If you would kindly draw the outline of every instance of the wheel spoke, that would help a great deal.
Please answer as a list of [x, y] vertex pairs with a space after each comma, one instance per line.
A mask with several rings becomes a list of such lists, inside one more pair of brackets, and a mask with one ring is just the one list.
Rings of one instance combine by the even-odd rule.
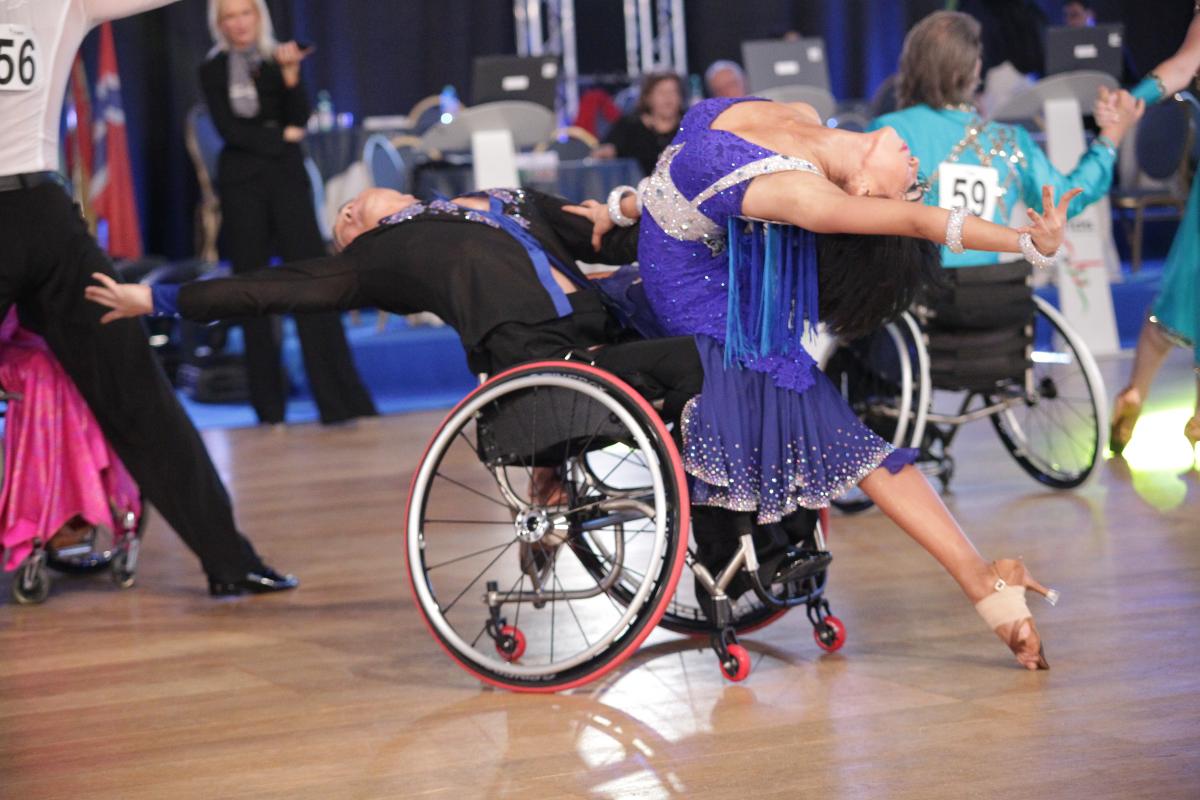
[[629, 448], [626, 453], [600, 480], [600, 482], [606, 485], [609, 477], [628, 460], [630, 456], [639, 451]]
[[508, 551], [517, 540], [514, 538], [505, 546], [503, 550], [494, 557], [470, 582], [454, 599], [450, 604], [442, 609], [444, 615], [449, 613], [457, 603], [502, 556]]
[[514, 542], [510, 541], [505, 543], [485, 548], [465, 555], [459, 556], [437, 564], [425, 567], [426, 572], [430, 572], [441, 567], [458, 562], [480, 555], [491, 552], [497, 549], [509, 547]]
[[480, 491], [444, 474], [439, 470], [435, 473], [435, 477], [439, 477], [446, 481], [463, 489], [507, 510], [511, 510], [509, 505], [487, 495]]
[[[590, 649], [592, 645], [587, 636], [587, 634], [574, 609], [571, 600], [567, 599], [565, 602], [580, 631], [581, 635], [584, 640], [585, 646]], [[565, 593], [565, 589], [555, 574], [554, 579], [554, 584], [561, 592]]]

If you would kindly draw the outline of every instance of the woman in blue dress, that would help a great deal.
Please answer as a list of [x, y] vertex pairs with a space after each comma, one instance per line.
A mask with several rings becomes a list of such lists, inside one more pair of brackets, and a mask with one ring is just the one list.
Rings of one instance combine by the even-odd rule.
[[[1194, 178], [1183, 216], [1164, 267], [1161, 288], [1140, 333], [1128, 384], [1117, 396], [1114, 406], [1110, 439], [1112, 450], [1119, 455], [1131, 437], [1138, 417], [1153, 380], [1173, 345], [1192, 347], [1197, 384], [1193, 416], [1185, 424], [1184, 434], [1193, 450], [1200, 441], [1200, 178]], [[1189, 27], [1183, 45], [1173, 56], [1156, 67], [1132, 92], [1150, 105], [1185, 88], [1200, 71], [1200, 2], [1196, 3], [1196, 15]]]
[[[1019, 560], [984, 561], [915, 466], [916, 451], [895, 449], [861, 424], [800, 344], [807, 326], [819, 317], [837, 333], [870, 330], [909, 305], [918, 285], [937, 274], [936, 250], [919, 240], [981, 250], [1018, 252], [1045, 264], [1061, 245], [1067, 206], [1078, 191], [1067, 192], [1056, 206], [1046, 186], [1043, 215], [1031, 211], [1029, 228], [1012, 229], [965, 215], [901, 200], [915, 183], [918, 164], [894, 129], [861, 135], [824, 127], [812, 107], [741, 98], [706, 100], [690, 110], [643, 191], [639, 257], [647, 297], [667, 335], [694, 335], [705, 370], [702, 394], [689, 403], [683, 418], [684, 456], [693, 502], [754, 514], [759, 525], [774, 522], [798, 507], [816, 508], [856, 484], [950, 573], [987, 622], [1028, 669], [1047, 668], [1040, 639], [1024, 598], [1027, 586], [1053, 600], [1055, 594], [1034, 580]], [[772, 220], [796, 226], [768, 238], [765, 254], [742, 240], [738, 216]], [[587, 211], [598, 227], [630, 223], [635, 203], [616, 193], [606, 209], [594, 204]], [[779, 266], [778, 270], [751, 268], [758, 263]]]

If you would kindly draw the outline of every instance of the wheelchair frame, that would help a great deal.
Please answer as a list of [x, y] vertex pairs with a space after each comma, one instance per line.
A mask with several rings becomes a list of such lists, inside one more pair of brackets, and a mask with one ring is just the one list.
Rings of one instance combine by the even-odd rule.
[[[832, 652], [845, 642], [845, 629], [824, 600], [826, 570], [778, 587], [763, 585], [751, 535], [742, 536], [736, 553], [714, 576], [686, 547], [689, 503], [683, 463], [669, 431], [652, 406], [626, 383], [601, 369], [575, 361], [541, 361], [506, 370], [483, 383], [451, 410], [432, 438], [413, 476], [406, 516], [407, 572], [417, 605], [433, 638], [458, 664], [484, 682], [516, 691], [553, 692], [583, 685], [618, 667], [658, 625], [689, 634], [708, 634], [724, 677], [738, 682], [750, 673], [750, 658], [736, 634], [773, 622], [792, 606], [805, 604], [819, 647]], [[701, 627], [698, 616], [668, 616], [685, 563], [712, 598], [716, 619]], [[524, 471], [532, 487], [534, 469], [549, 466], [552, 452], [562, 452], [557, 468], [566, 502], [536, 502], [516, 485], [508, 470]], [[536, 446], [536, 425], [517, 430], [540, 413], [550, 428], [560, 423], [555, 410], [568, 407], [596, 428], [589, 434], [569, 427], [566, 440]], [[439, 519], [446, 511], [460, 509], [462, 491], [491, 500], [504, 511], [485, 506], [497, 519]], [[555, 659], [556, 606], [582, 633], [575, 652]], [[754, 597], [762, 604], [751, 613], [738, 613], [726, 590], [741, 571], [748, 572]], [[438, 569], [492, 558], [472, 580], [441, 578]], [[622, 487], [613, 473], [634, 455], [636, 480]], [[508, 424], [531, 444], [524, 455], [504, 439]], [[602, 478], [590, 458], [597, 452], [618, 460]], [[476, 603], [470, 613], [455, 607], [474, 591]], [[592, 582], [586, 589], [566, 588], [574, 577]], [[545, 653], [546, 608], [549, 612], [549, 657]], [[522, 606], [536, 620], [522, 628]], [[824, 533], [817, 529], [814, 542], [824, 552]], [[557, 557], [571, 552], [578, 567]], [[504, 558], [517, 542], [518, 559]], [[501, 404], [514, 413], [502, 418]], [[499, 541], [474, 552], [461, 551]], [[586, 624], [600, 633], [591, 638]]]

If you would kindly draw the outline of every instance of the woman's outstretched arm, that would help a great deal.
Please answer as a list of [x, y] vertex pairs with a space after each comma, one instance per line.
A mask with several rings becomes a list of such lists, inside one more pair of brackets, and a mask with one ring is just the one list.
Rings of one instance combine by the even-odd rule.
[[82, 4], [90, 23], [94, 25], [106, 21], [129, 16], [176, 2], [176, 0], [84, 0]]
[[[1190, 24], [1183, 43], [1175, 54], [1151, 70], [1162, 82], [1162, 87], [1167, 95], [1180, 91], [1187, 86], [1200, 69], [1200, 15], [1196, 15]], [[1135, 91], [1136, 96], [1143, 96]]]
[[[801, 172], [782, 172], [754, 178], [743, 197], [742, 210], [746, 216], [789, 223], [817, 233], [835, 233], [907, 236], [944, 244], [950, 211], [907, 201], [850, 195], [820, 177]], [[1081, 190], [1073, 189], [1065, 193], [1055, 205], [1051, 186], [1043, 188], [1044, 215], [1029, 209], [1030, 225], [1018, 230], [968, 216], [962, 232], [962, 243], [966, 249], [999, 252], [1020, 252], [1019, 235], [1029, 231], [1037, 250], [1047, 255], [1054, 253], [1062, 243], [1068, 204]]]

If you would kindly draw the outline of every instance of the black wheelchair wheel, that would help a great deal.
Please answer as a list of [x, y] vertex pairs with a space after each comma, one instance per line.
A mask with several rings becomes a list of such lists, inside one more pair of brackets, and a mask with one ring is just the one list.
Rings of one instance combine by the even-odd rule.
[[1105, 392], [1098, 366], [1086, 344], [1070, 327], [1060, 312], [1039, 297], [1035, 297], [1034, 335], [1027, 385], [1009, 387], [1009, 392], [995, 394], [989, 399], [994, 403], [1009, 400], [1016, 394], [1016, 402], [1009, 402], [1006, 409], [990, 418], [1002, 443], [1025, 472], [1041, 483], [1060, 489], [1074, 488], [1084, 483], [1092, 473], [1107, 444]]

